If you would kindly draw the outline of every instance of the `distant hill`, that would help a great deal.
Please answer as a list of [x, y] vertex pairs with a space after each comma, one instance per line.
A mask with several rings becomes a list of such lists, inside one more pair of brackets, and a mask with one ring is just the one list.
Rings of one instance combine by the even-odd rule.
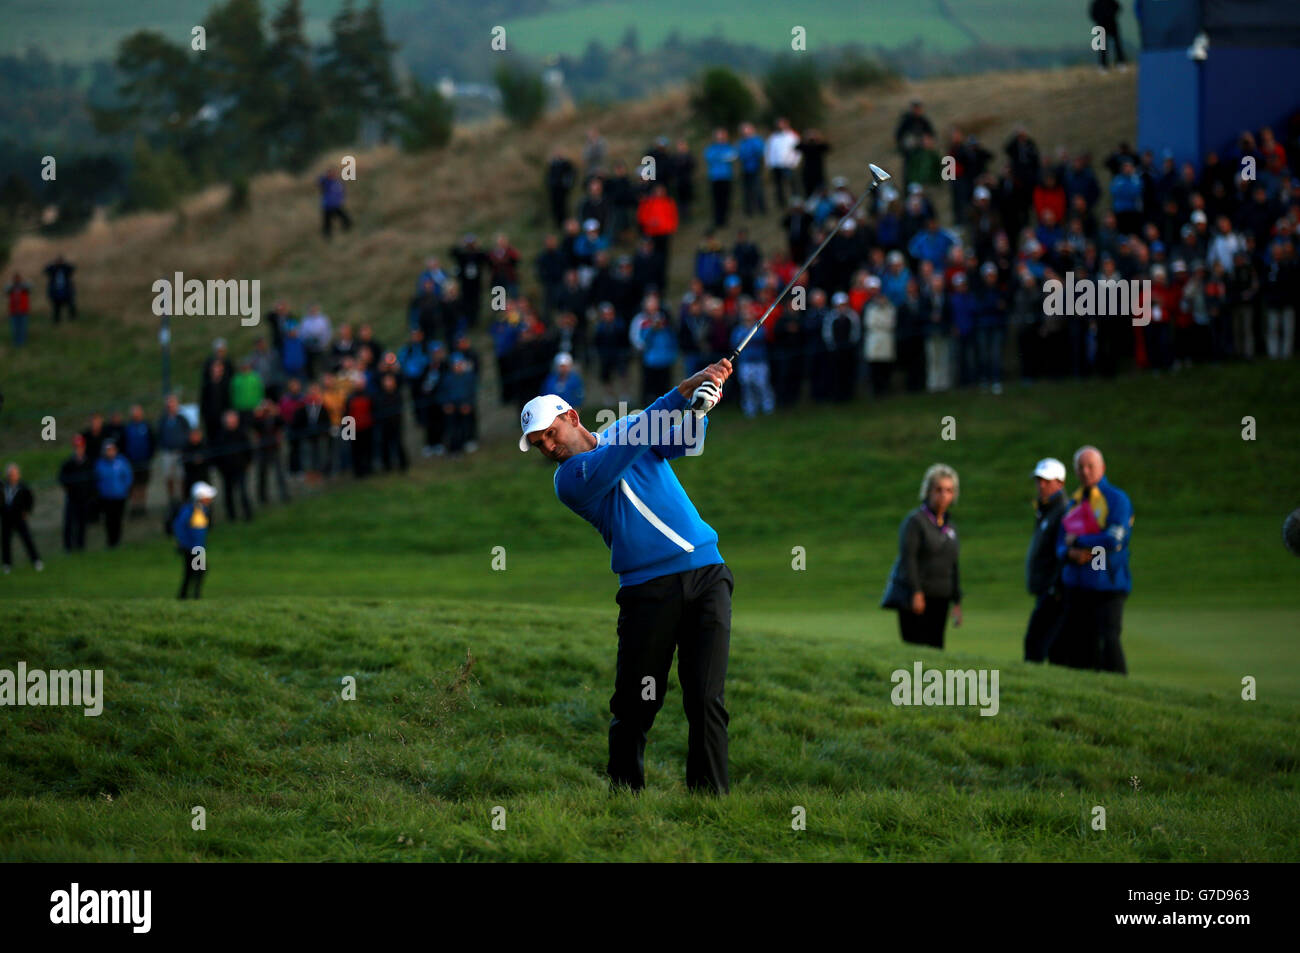
[[[470, 5], [454, 0], [384, 0], [382, 10], [407, 64], [419, 73], [441, 68], [484, 76], [490, 74], [490, 30], [503, 25], [512, 48], [539, 59], [555, 54], [580, 55], [591, 40], [610, 48], [633, 26], [643, 50], [659, 46], [674, 30], [683, 40], [716, 37], [774, 52], [790, 49], [790, 29], [797, 24], [807, 29], [809, 51], [851, 43], [890, 49], [920, 42], [929, 50], [953, 52], [984, 45], [1052, 49], [1087, 48], [1090, 27], [1086, 0], [859, 0], [823, 0], [795, 10], [784, 0], [657, 0], [652, 5], [633, 0], [487, 0]], [[138, 29], [155, 29], [177, 39], [185, 38], [213, 5], [213, 0], [134, 0], [130, 3], [87, 4], [79, 0], [18, 1], [4, 4], [5, 29], [0, 36], [0, 52], [20, 52], [33, 43], [58, 60], [80, 61], [111, 57], [122, 37]], [[310, 40], [324, 41], [330, 18], [342, 7], [342, 0], [303, 0]], [[1136, 44], [1136, 22], [1127, 9], [1121, 27]], [[280, 3], [263, 0], [262, 7], [268, 18]]]

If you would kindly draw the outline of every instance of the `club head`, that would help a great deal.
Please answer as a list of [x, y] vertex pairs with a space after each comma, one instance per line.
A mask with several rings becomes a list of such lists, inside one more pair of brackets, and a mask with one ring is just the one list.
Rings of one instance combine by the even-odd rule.
[[869, 164], [869, 168], [871, 172], [873, 187], [881, 183], [889, 180], [893, 177], [887, 172], [878, 166], [873, 164]]

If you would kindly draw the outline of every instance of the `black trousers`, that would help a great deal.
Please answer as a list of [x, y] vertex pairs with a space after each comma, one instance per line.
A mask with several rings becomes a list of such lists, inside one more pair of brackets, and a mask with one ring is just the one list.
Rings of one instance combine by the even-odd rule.
[[727, 179], [711, 180], [714, 226], [721, 229], [727, 225], [730, 208], [730, 200], [732, 185], [731, 180]]
[[236, 504], [242, 505], [246, 521], [252, 521], [251, 503], [249, 498], [247, 472], [246, 468], [241, 468], [237, 470], [222, 472], [225, 498], [225, 507], [228, 519], [233, 523], [237, 519]]
[[382, 465], [386, 473], [391, 471], [394, 465], [404, 472], [408, 467], [408, 457], [402, 439], [400, 420], [395, 425], [389, 424], [380, 426], [380, 452]]
[[0, 563], [6, 566], [12, 565], [12, 535], [16, 533], [24, 545], [30, 560], [34, 563], [41, 559], [35, 545], [26, 519], [15, 519], [0, 520]]
[[898, 610], [901, 637], [904, 642], [930, 646], [942, 649], [950, 600], [945, 598], [925, 597], [925, 611], [919, 615], [911, 611], [910, 606]]
[[75, 298], [57, 299], [50, 299], [52, 309], [53, 323], [57, 324], [60, 320], [63, 308], [67, 308], [69, 312], [69, 319], [71, 320], [77, 317]]
[[1115, 672], [1126, 674], [1126, 660], [1121, 646], [1122, 614], [1127, 592], [1104, 592], [1068, 586], [1065, 596], [1064, 615], [1060, 637], [1063, 643], [1060, 656], [1065, 664], [1071, 667]]
[[1055, 595], [1044, 593], [1038, 595], [1028, 623], [1024, 644], [1024, 657], [1026, 661], [1041, 662], [1049, 659], [1056, 664], [1064, 664], [1059, 637], [1064, 607], [1064, 596], [1059, 593]]
[[100, 506], [105, 518], [106, 540], [109, 548], [115, 547], [119, 544], [122, 533], [123, 516], [126, 503], [126, 499], [101, 499]]
[[344, 231], [350, 230], [352, 224], [351, 220], [347, 213], [341, 206], [337, 208], [328, 208], [322, 210], [322, 230], [325, 237], [330, 238], [332, 230], [332, 220], [337, 217], [340, 221]]
[[268, 503], [268, 470], [272, 475], [276, 482], [281, 501], [289, 502], [289, 492], [286, 480], [284, 467], [278, 446], [266, 448], [259, 452], [257, 464], [257, 493], [260, 503], [264, 504]]
[[445, 425], [446, 416], [442, 405], [430, 397], [425, 413], [425, 443], [430, 447], [444, 444]]
[[187, 598], [187, 592], [192, 584], [193, 588], [192, 598], [200, 599], [200, 592], [206, 569], [193, 569], [193, 557], [189, 552], [181, 551], [180, 553], [183, 563], [184, 571], [182, 583], [178, 598], [183, 599]]
[[1108, 52], [1113, 42], [1115, 52], [1115, 60], [1117, 64], [1127, 62], [1117, 22], [1112, 22], [1108, 24], [1095, 24], [1104, 28], [1106, 44], [1099, 52], [1099, 64], [1103, 67], [1108, 67]]
[[637, 791], [645, 786], [644, 755], [648, 732], [663, 704], [675, 648], [678, 656], [678, 675], [688, 727], [687, 788], [723, 794], [729, 791], [727, 715], [723, 699], [729, 650], [731, 607], [734, 579], [728, 567], [721, 563], [656, 578], [619, 589], [618, 648], [615, 690], [610, 702], [609, 759], [607, 770], [612, 787], [626, 786]]
[[766, 208], [760, 169], [752, 172], [742, 172], [743, 206], [745, 216], [751, 216], [755, 213], [766, 214]]
[[351, 449], [354, 477], [361, 478], [368, 476], [373, 471], [373, 457], [375, 445], [373, 427], [364, 429], [356, 429]]
[[63, 526], [63, 545], [66, 552], [85, 549], [86, 528], [89, 520], [89, 503], [75, 501], [65, 498], [65, 502]]

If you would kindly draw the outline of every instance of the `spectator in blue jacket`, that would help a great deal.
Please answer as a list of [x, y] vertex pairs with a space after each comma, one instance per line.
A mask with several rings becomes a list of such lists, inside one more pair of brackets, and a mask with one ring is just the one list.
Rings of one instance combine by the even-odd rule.
[[460, 351], [452, 355], [450, 367], [452, 373], [445, 375], [439, 385], [445, 418], [447, 452], [453, 454], [463, 451], [471, 453], [478, 449], [477, 444], [472, 438], [475, 431], [475, 410], [477, 390], [477, 376], [472, 369], [469, 359]]
[[699, 279], [706, 289], [715, 294], [721, 294], [724, 269], [725, 252], [721, 243], [712, 229], [706, 231], [706, 234], [696, 250], [694, 276]]
[[572, 356], [566, 352], [560, 352], [555, 357], [552, 371], [543, 383], [542, 392], [549, 394], [554, 394], [562, 398], [574, 409], [580, 409], [584, 401], [584, 385], [581, 375], [575, 370]]
[[1065, 172], [1064, 181], [1068, 200], [1072, 203], [1076, 196], [1082, 196], [1090, 212], [1100, 197], [1100, 186], [1090, 163], [1090, 156], [1086, 153], [1081, 153], [1075, 156], [1069, 169]]
[[425, 335], [421, 329], [416, 328], [411, 331], [409, 341], [397, 352], [397, 358], [412, 403], [413, 411], [417, 423], [424, 424], [427, 400], [423, 390], [423, 381], [427, 376], [430, 362], [428, 349], [425, 344]]
[[67, 307], [71, 320], [77, 317], [75, 287], [73, 276], [76, 267], [69, 263], [61, 253], [55, 260], [44, 268], [48, 280], [47, 293], [51, 305], [54, 324], [59, 323], [62, 310]]
[[666, 314], [659, 308], [655, 297], [655, 305], [646, 309], [648, 317], [642, 336], [643, 389], [642, 394], [643, 403], [647, 405], [669, 389], [672, 371], [678, 356], [678, 337]]
[[115, 548], [120, 541], [124, 511], [133, 480], [131, 466], [119, 456], [115, 440], [106, 440], [102, 446], [101, 455], [95, 465], [96, 483], [101, 509], [105, 517], [108, 548]]
[[916, 262], [928, 261], [939, 271], [945, 267], [949, 252], [956, 242], [951, 233], [941, 228], [937, 217], [931, 217], [927, 222], [925, 229], [916, 233], [908, 244], [908, 252]]
[[986, 262], [981, 268], [981, 285], [974, 294], [975, 304], [975, 326], [978, 361], [978, 375], [980, 386], [989, 386], [994, 395], [1002, 394], [1002, 362], [1009, 312], [1009, 303], [1006, 295], [998, 284], [998, 269], [994, 262]]
[[763, 138], [759, 136], [751, 123], [744, 123], [741, 127], [741, 137], [736, 149], [741, 168], [744, 214], [748, 217], [755, 213], [766, 214], [766, 207], [762, 183], [765, 145]]
[[713, 142], [704, 150], [704, 158], [711, 187], [715, 228], [724, 228], [727, 224], [729, 213], [732, 182], [734, 177], [733, 164], [740, 158], [737, 149], [730, 144], [728, 135], [725, 129], [719, 128], [714, 131]]
[[192, 490], [192, 500], [181, 507], [172, 523], [172, 530], [183, 565], [183, 579], [178, 599], [186, 599], [190, 584], [193, 583], [193, 599], [199, 599], [201, 587], [206, 571], [206, 539], [211, 520], [211, 505], [218, 491], [206, 482], [196, 482]]
[[143, 515], [146, 510], [146, 494], [150, 476], [151, 464], [156, 448], [156, 442], [153, 429], [145, 419], [142, 405], [132, 405], [129, 420], [124, 427], [123, 442], [123, 452], [132, 469], [133, 481], [130, 496], [132, 505], [131, 510], [132, 515]]
[[901, 307], [906, 299], [908, 286], [913, 277], [912, 272], [907, 268], [905, 258], [901, 251], [894, 250], [887, 255], [885, 273], [880, 277], [882, 294], [896, 307]]
[[969, 386], [978, 379], [978, 370], [976, 342], [976, 300], [967, 287], [966, 273], [958, 272], [951, 277], [952, 285], [945, 302], [947, 313], [947, 323], [950, 327], [956, 351], [956, 361], [959, 386]]
[[1124, 161], [1119, 172], [1112, 180], [1110, 187], [1113, 211], [1116, 217], [1118, 231], [1122, 235], [1133, 235], [1139, 233], [1142, 226], [1143, 204], [1143, 183], [1141, 177], [1136, 173], [1134, 164], [1130, 161]]
[[[742, 413], [747, 417], [755, 417], [761, 408], [762, 414], [772, 414], [775, 408], [775, 396], [770, 377], [770, 366], [767, 348], [766, 328], [759, 328], [739, 356], [737, 368], [740, 380]], [[742, 298], [740, 308], [742, 319], [732, 331], [729, 342], [734, 351], [755, 326], [761, 315], [755, 303], [750, 298]]]
[[343, 184], [337, 170], [331, 168], [319, 180], [323, 220], [322, 225], [323, 234], [326, 239], [331, 237], [332, 220], [338, 217], [345, 231], [351, 228], [351, 220], [344, 208], [345, 197]]
[[1105, 480], [1106, 465], [1099, 449], [1086, 445], [1074, 454], [1074, 469], [1081, 482], [1058, 530], [1057, 555], [1063, 561], [1062, 582], [1066, 594], [1061, 634], [1063, 663], [1072, 667], [1127, 673], [1121, 641], [1123, 603], [1131, 589], [1129, 547], [1134, 515], [1128, 495]]
[[301, 338], [299, 326], [295, 323], [288, 326], [283, 341], [281, 353], [281, 363], [286, 378], [302, 378], [306, 372], [308, 356], [305, 344]]

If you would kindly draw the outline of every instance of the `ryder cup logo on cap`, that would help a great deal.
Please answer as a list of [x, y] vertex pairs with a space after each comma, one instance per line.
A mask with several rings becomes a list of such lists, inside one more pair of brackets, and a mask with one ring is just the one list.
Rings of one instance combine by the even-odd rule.
[[527, 436], [531, 433], [547, 429], [556, 418], [572, 408], [565, 400], [557, 395], [551, 394], [533, 398], [525, 406], [521, 414], [521, 428], [523, 432], [519, 442], [519, 449], [526, 453], [530, 446]]
[[1066, 470], [1064, 464], [1056, 458], [1044, 458], [1037, 463], [1033, 472], [1033, 476], [1049, 480], [1057, 480], [1064, 481], [1066, 477]]

